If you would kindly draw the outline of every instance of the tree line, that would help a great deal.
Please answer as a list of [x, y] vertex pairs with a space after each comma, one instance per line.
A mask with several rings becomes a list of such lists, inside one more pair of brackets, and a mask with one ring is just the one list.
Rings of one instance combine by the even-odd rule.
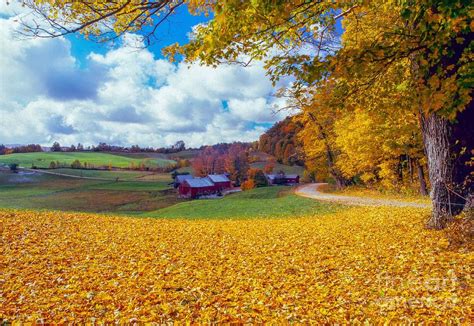
[[[125, 146], [120, 146], [108, 144], [104, 142], [101, 142], [96, 145], [87, 146], [87, 147], [80, 143], [76, 145], [73, 144], [69, 146], [63, 146], [57, 141], [53, 143], [49, 149], [52, 152], [80, 152], [84, 151], [103, 152], [115, 152], [138, 153], [142, 152], [147, 153], [154, 153], [171, 154], [180, 152], [186, 150], [185, 142], [181, 140], [169, 147], [159, 147], [155, 148], [151, 147], [141, 147], [138, 145], [133, 145], [129, 147]], [[42, 146], [38, 144], [32, 144], [8, 147], [0, 143], [0, 155], [16, 153], [43, 152], [44, 150]]]

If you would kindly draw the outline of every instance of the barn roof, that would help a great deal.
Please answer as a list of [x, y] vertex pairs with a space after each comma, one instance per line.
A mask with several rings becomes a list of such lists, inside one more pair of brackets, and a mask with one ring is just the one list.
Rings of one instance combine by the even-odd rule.
[[191, 178], [185, 180], [188, 185], [192, 188], [197, 188], [214, 186], [214, 184], [210, 179], [206, 178]]
[[295, 179], [299, 177], [299, 175], [295, 174], [289, 174], [284, 176], [286, 177], [284, 178]]
[[222, 174], [216, 174], [214, 175], [209, 175], [208, 178], [213, 182], [228, 182], [230, 181], [228, 177], [226, 175]]
[[187, 174], [183, 175], [177, 175], [175, 179], [176, 182], [182, 183], [184, 180], [194, 178], [191, 174]]
[[298, 178], [300, 176], [297, 174], [288, 174], [284, 175], [278, 174], [266, 174], [266, 177], [271, 180], [275, 179], [276, 178], [294, 179]]

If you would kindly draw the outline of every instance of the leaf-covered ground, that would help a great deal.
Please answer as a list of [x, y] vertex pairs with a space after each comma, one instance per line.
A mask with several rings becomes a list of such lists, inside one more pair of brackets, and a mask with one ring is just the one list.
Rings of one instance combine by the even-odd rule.
[[83, 214], [1, 210], [2, 250], [0, 285], [0, 319], [47, 322], [136, 321], [233, 321], [248, 322], [271, 321], [308, 322], [401, 321], [451, 321], [467, 324], [472, 321], [474, 301], [472, 284], [473, 254], [461, 246], [451, 247], [445, 233], [425, 230], [423, 226], [427, 211], [404, 208], [366, 208], [358, 207], [319, 216], [300, 218], [217, 220], [174, 220], [109, 217]]

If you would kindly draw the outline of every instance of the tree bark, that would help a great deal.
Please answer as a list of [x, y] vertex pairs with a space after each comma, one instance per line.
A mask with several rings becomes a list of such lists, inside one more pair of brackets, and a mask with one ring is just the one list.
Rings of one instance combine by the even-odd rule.
[[451, 122], [435, 112], [426, 116], [422, 114], [421, 124], [425, 149], [428, 160], [429, 177], [431, 185], [431, 191], [430, 195], [433, 207], [432, 215], [427, 225], [429, 228], [440, 229], [445, 228], [449, 222], [453, 220], [453, 217], [461, 212], [468, 196], [472, 193], [473, 181], [469, 179], [473, 168], [467, 164], [472, 154], [474, 138], [474, 129], [471, 124], [474, 120], [474, 109], [471, 101], [464, 111], [460, 112], [457, 117], [457, 122]]
[[447, 120], [434, 113], [427, 116], [422, 116], [422, 129], [425, 148], [428, 160], [429, 175], [431, 186], [431, 191], [430, 195], [433, 207], [432, 215], [428, 223], [428, 227], [436, 229], [442, 229], [452, 220], [453, 214], [453, 209], [451, 202], [453, 199], [447, 187], [452, 186], [452, 166], [450, 156], [450, 147], [449, 140], [450, 134]]
[[427, 196], [428, 194], [423, 167], [416, 158], [414, 161], [414, 163], [416, 166], [418, 178], [419, 179], [420, 193], [423, 196]]
[[[427, 226], [431, 228], [440, 229], [444, 228], [453, 217], [461, 212], [466, 202], [466, 198], [471, 197], [473, 190], [473, 166], [468, 164], [474, 152], [474, 108], [472, 99], [473, 93], [471, 89], [471, 100], [462, 111], [457, 112], [455, 121], [448, 121], [441, 112], [450, 112], [449, 102], [447, 107], [439, 113], [435, 112], [427, 114], [421, 113], [421, 124], [425, 150], [428, 161], [428, 169], [431, 186], [431, 198], [433, 206], [433, 212]], [[431, 77], [437, 75], [442, 71], [441, 78], [450, 78], [459, 73], [460, 61], [466, 49], [470, 46], [472, 39], [460, 31], [456, 37], [451, 37], [451, 41], [445, 45], [448, 55], [442, 55], [437, 63], [429, 68], [427, 75], [421, 77], [428, 86]], [[414, 61], [412, 69], [416, 72], [421, 65]], [[432, 53], [432, 49], [423, 54], [428, 58]], [[437, 6], [431, 6], [432, 12], [437, 13]]]
[[348, 186], [350, 183], [342, 174], [336, 167], [334, 163], [334, 159], [332, 151], [331, 151], [329, 146], [326, 142], [326, 153], [328, 165], [329, 172], [330, 174], [334, 179], [336, 183], [336, 187], [339, 191], [340, 190]]
[[325, 148], [329, 174], [332, 176], [335, 181], [337, 190], [340, 190], [346, 187], [350, 184], [350, 181], [344, 177], [335, 164], [335, 160], [334, 153], [329, 142], [328, 136], [322, 125], [317, 120], [313, 114], [309, 113], [311, 120], [315, 123], [319, 130], [319, 137], [324, 143]]
[[403, 182], [403, 168], [404, 156], [402, 155], [400, 155], [398, 159], [397, 170], [397, 179], [400, 184], [404, 183]]

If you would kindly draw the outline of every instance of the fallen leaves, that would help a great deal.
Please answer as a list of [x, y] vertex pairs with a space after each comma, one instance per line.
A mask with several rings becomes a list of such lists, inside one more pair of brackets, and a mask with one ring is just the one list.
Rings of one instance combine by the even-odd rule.
[[35, 322], [151, 321], [244, 322], [284, 321], [288, 322], [423, 321], [451, 321], [468, 324], [472, 319], [474, 299], [472, 288], [473, 254], [463, 248], [449, 249], [444, 233], [423, 229], [425, 211], [405, 208], [366, 208], [358, 207], [328, 215], [302, 218], [239, 220], [167, 220], [130, 218], [56, 212], [0, 211], [2, 241], [0, 319]]

